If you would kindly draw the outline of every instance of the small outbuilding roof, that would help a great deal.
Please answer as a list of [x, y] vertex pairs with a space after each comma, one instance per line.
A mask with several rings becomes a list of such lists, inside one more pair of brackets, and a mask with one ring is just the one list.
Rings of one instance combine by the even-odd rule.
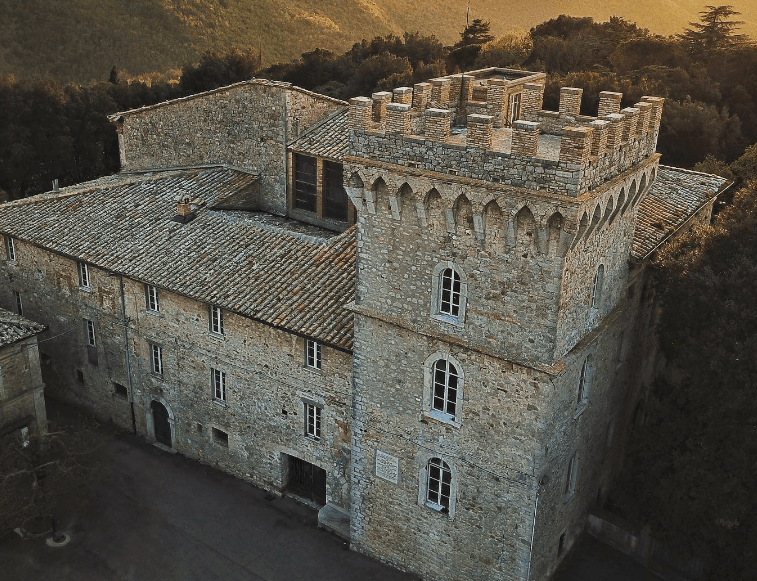
[[47, 328], [43, 325], [1, 308], [0, 309], [0, 347], [4, 346], [24, 340], [42, 332]]
[[631, 256], [636, 259], [643, 259], [653, 252], [667, 237], [679, 229], [701, 208], [709, 202], [729, 184], [728, 180], [716, 175], [707, 174], [661, 165], [654, 181], [639, 206]]

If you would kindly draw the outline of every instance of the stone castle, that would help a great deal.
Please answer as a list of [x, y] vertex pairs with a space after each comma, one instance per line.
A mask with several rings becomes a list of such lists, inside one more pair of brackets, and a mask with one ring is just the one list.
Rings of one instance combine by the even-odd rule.
[[656, 145], [664, 100], [649, 96], [622, 111], [620, 93], [600, 93], [598, 117], [580, 115], [581, 89], [562, 88], [559, 111], [542, 110], [545, 74], [486, 68], [342, 102], [283, 83], [258, 79], [116, 115], [122, 168], [121, 173], [0, 206], [0, 232], [5, 237], [6, 258], [0, 265], [0, 305], [47, 326], [38, 341], [46, 392], [84, 407], [164, 448], [217, 466], [275, 494], [291, 494], [318, 507], [320, 522], [348, 539], [352, 548], [427, 579], [541, 580], [550, 577], [583, 528], [590, 508], [602, 502], [622, 459], [624, 440], [641, 419], [654, 359], [654, 299], [644, 268], [655, 249], [696, 220], [707, 220], [725, 179], [660, 165]]

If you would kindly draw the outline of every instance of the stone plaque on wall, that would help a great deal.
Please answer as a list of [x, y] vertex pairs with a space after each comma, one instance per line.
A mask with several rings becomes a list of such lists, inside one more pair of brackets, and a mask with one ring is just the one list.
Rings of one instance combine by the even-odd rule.
[[376, 475], [381, 478], [398, 485], [399, 473], [399, 462], [397, 457], [388, 454], [378, 450], [376, 452]]

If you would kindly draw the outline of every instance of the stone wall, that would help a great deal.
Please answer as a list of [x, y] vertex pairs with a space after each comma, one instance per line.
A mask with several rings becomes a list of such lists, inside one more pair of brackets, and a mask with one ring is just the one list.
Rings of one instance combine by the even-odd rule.
[[[429, 580], [496, 578], [505, 580], [526, 579], [533, 526], [535, 493], [534, 452], [542, 429], [542, 413], [553, 394], [548, 377], [529, 368], [517, 366], [457, 344], [421, 335], [368, 316], [356, 315], [355, 337], [351, 547]], [[424, 400], [424, 371], [428, 358], [440, 353], [452, 356], [464, 374], [459, 427], [428, 416]], [[442, 458], [452, 469], [452, 494], [455, 501], [448, 514], [425, 505], [425, 482], [421, 474], [430, 458]], [[390, 480], [377, 465], [377, 455], [396, 459], [397, 469]]]
[[344, 102], [297, 88], [284, 83], [256, 79], [200, 94], [112, 116], [118, 129], [122, 171], [138, 171], [169, 167], [222, 163], [261, 175], [259, 209], [281, 215], [286, 214], [286, 145], [309, 127], [341, 106]]
[[[349, 508], [351, 354], [322, 346], [322, 371], [310, 371], [304, 367], [304, 339], [229, 312], [224, 312], [225, 337], [210, 335], [207, 305], [159, 288], [160, 314], [147, 313], [144, 283], [124, 278], [122, 304], [121, 276], [90, 266], [91, 291], [79, 289], [76, 261], [16, 240], [17, 265], [2, 264], [0, 271], [0, 307], [13, 307], [12, 289], [21, 292], [28, 317], [48, 325], [42, 350], [51, 363], [43, 365], [47, 387], [51, 395], [84, 407], [102, 419], [154, 440], [150, 408], [152, 401], [159, 401], [169, 410], [173, 435], [173, 450], [217, 467], [279, 494], [287, 484], [288, 454], [327, 470], [327, 500], [334, 505]], [[305, 437], [304, 399], [322, 405], [322, 438], [318, 442]], [[211, 368], [225, 370], [228, 396], [226, 406], [212, 401]], [[163, 346], [163, 377], [151, 373], [150, 342]], [[87, 346], [84, 319], [96, 321], [97, 348]], [[212, 427], [228, 433], [228, 448], [212, 438]], [[117, 393], [116, 384], [123, 386], [125, 395]]]
[[47, 420], [43, 389], [44, 385], [41, 376], [37, 337], [35, 336], [5, 346], [0, 349], [0, 428], [29, 416], [34, 418], [28, 425], [31, 435], [47, 432]]

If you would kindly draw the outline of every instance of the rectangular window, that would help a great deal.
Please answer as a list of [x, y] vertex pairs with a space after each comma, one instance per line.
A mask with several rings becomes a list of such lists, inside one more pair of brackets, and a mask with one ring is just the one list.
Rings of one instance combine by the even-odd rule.
[[209, 329], [211, 333], [218, 335], [224, 335], [223, 312], [221, 308], [216, 306], [210, 306], [209, 313]]
[[511, 96], [511, 123], [515, 121], [520, 119], [521, 113], [521, 93], [516, 93]]
[[78, 268], [79, 284], [80, 288], [89, 289], [90, 287], [90, 279], [88, 269], [88, 264], [81, 262], [78, 263]]
[[146, 304], [146, 309], [151, 312], [157, 313], [160, 309], [159, 306], [158, 291], [157, 287], [150, 285], [145, 284]]
[[220, 445], [225, 446], [223, 447], [228, 447], [229, 440], [228, 433], [225, 432], [216, 428], [212, 428], [212, 432], [213, 440]]
[[577, 475], [578, 463], [577, 456], [578, 455], [574, 454], [569, 462], [567, 478], [566, 479], [565, 494], [566, 500], [570, 498], [574, 493], [576, 489]]
[[10, 236], [5, 236], [6, 257], [9, 262], [15, 262], [16, 260], [15, 246], [13, 238]]
[[162, 346], [150, 343], [149, 345], [151, 362], [151, 369], [154, 374], [163, 376], [162, 350]]
[[299, 209], [311, 212], [317, 212], [317, 188], [316, 165], [316, 159], [311, 157], [298, 154], [294, 154], [294, 186], [293, 207]]
[[21, 296], [19, 292], [17, 291], [13, 291], [14, 301], [15, 299], [16, 312], [18, 315], [23, 316], [23, 306]]
[[226, 372], [213, 368], [211, 368], [211, 379], [213, 399], [220, 402], [226, 402]]
[[342, 164], [323, 160], [323, 217], [346, 222], [348, 219], [348, 197], [343, 185], [343, 168]]
[[308, 339], [306, 342], [306, 366], [315, 369], [321, 369], [321, 348], [320, 344], [313, 340]]
[[307, 403], [305, 404], [306, 420], [306, 436], [316, 440], [321, 440], [321, 413], [322, 409], [314, 404]]
[[90, 346], [95, 347], [96, 345], [95, 322], [86, 318], [85, 323], [87, 338], [87, 344]]

